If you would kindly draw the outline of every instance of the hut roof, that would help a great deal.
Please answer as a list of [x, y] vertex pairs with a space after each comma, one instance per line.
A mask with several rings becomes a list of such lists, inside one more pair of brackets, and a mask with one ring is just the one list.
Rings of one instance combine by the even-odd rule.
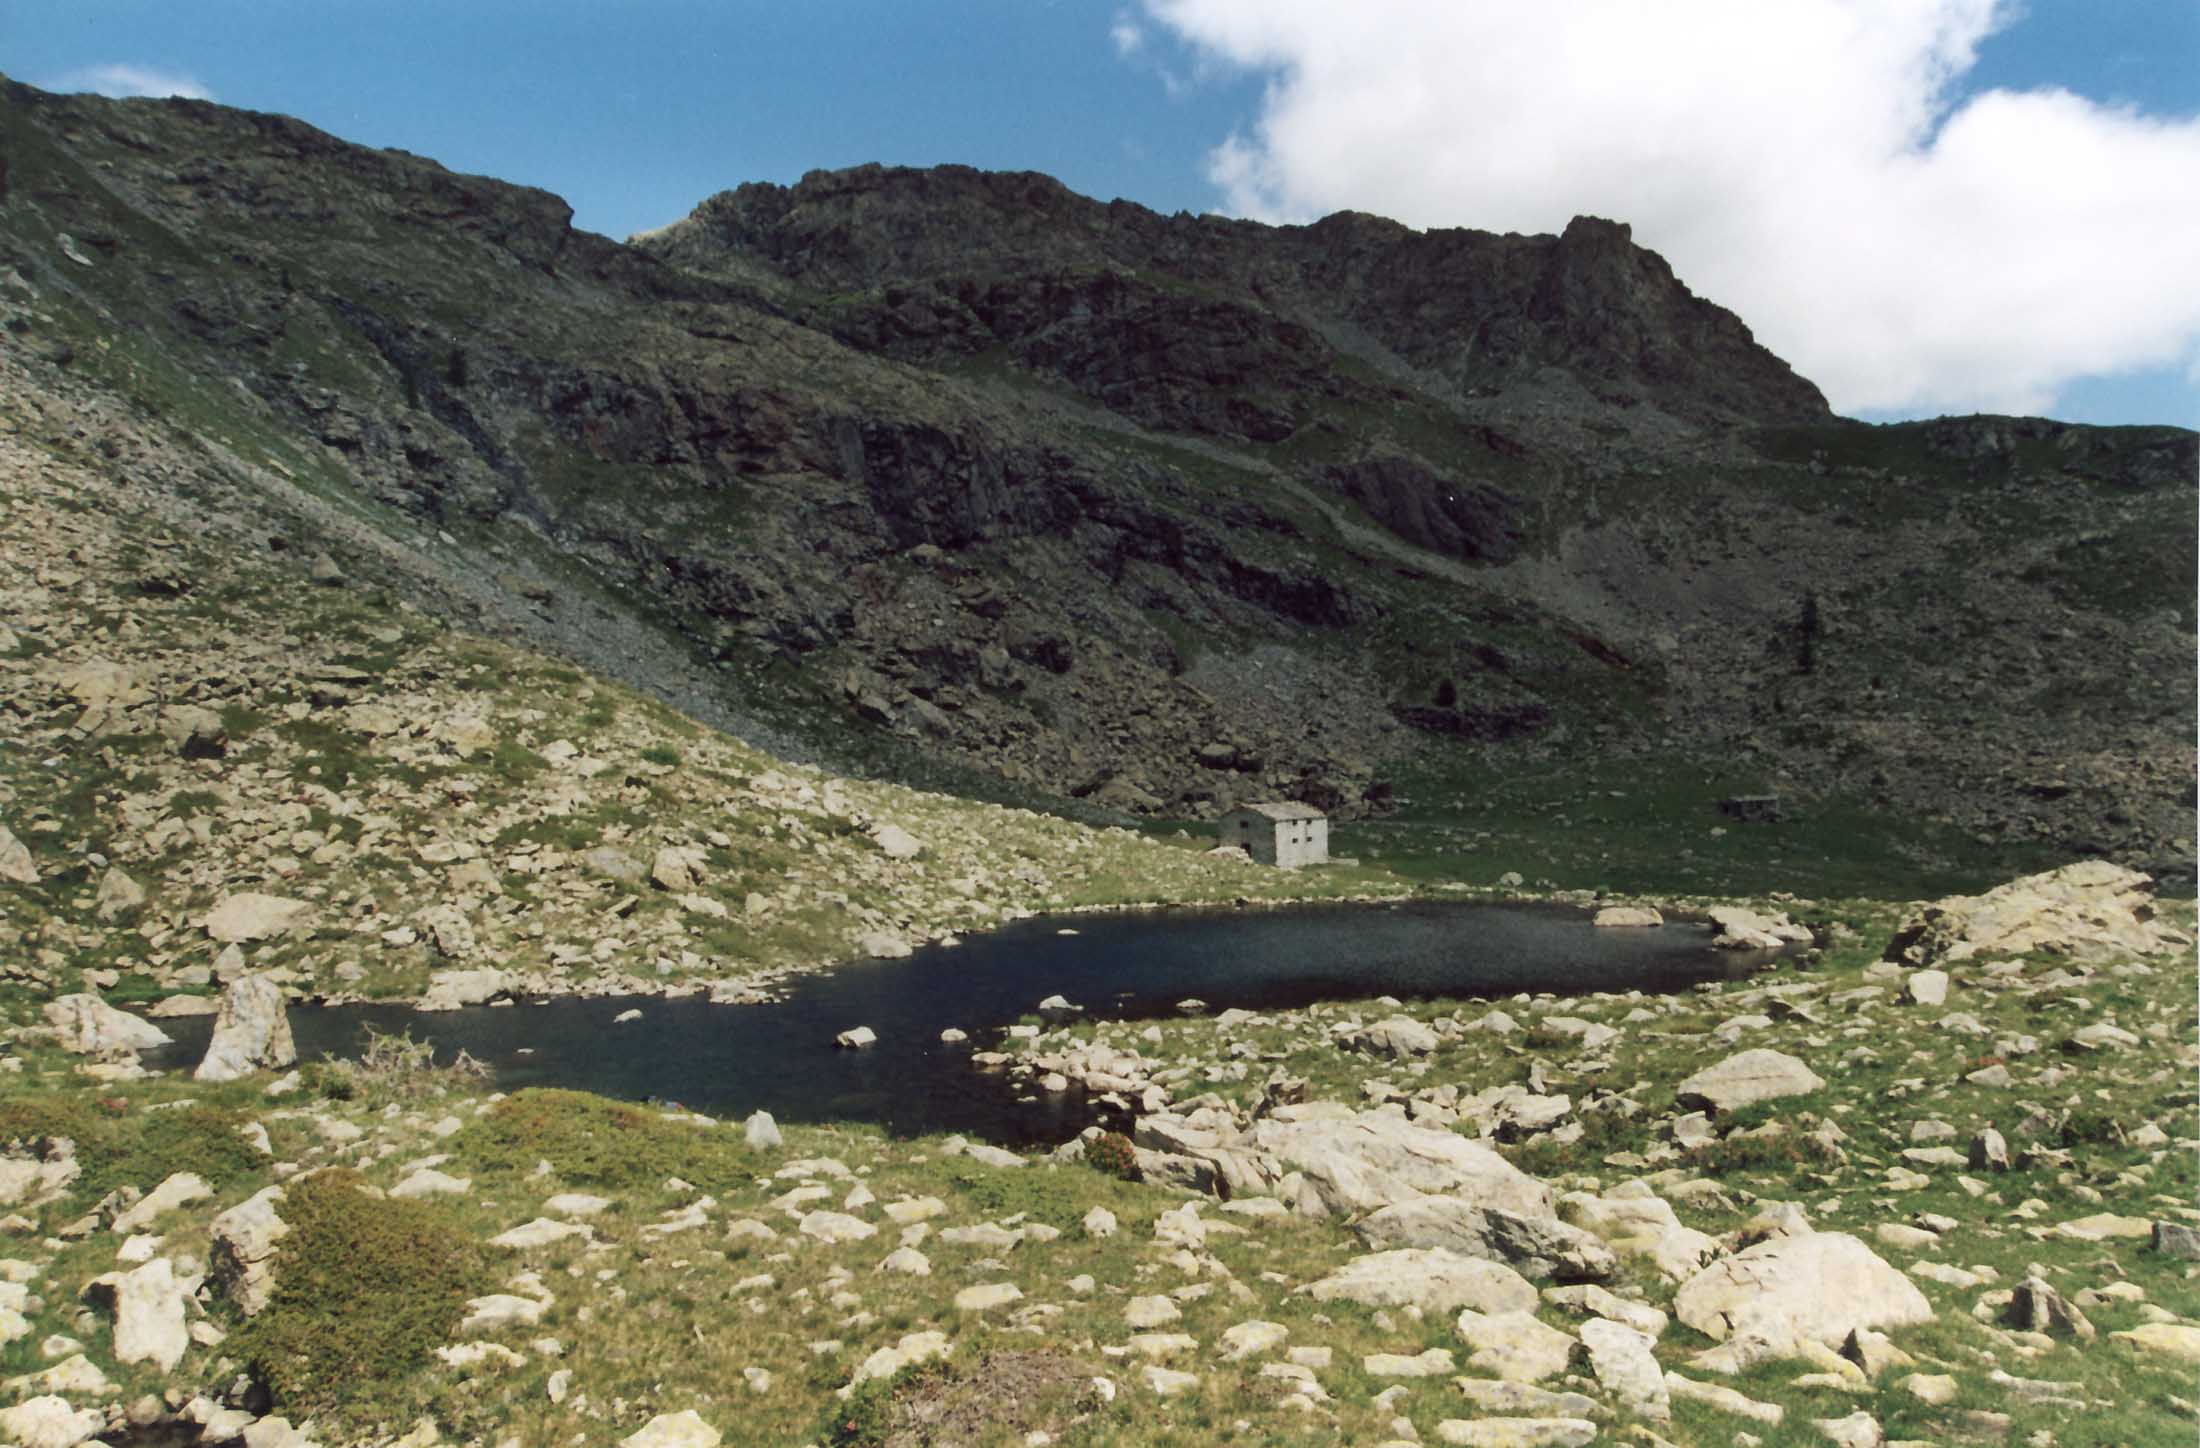
[[1251, 803], [1241, 806], [1243, 810], [1263, 816], [1274, 821], [1321, 819], [1326, 817], [1323, 811], [1303, 802], [1295, 801]]

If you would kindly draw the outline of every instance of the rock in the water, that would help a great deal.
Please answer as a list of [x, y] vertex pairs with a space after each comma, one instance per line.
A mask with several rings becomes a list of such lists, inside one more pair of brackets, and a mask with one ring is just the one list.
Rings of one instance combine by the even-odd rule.
[[861, 1049], [875, 1044], [878, 1039], [875, 1032], [869, 1026], [859, 1026], [836, 1034], [835, 1041], [836, 1046], [851, 1049]]
[[298, 1060], [281, 988], [267, 975], [246, 975], [233, 980], [225, 988], [206, 1055], [193, 1075], [196, 1080], [214, 1082], [233, 1080], [257, 1070], [286, 1068]]
[[892, 930], [870, 930], [859, 934], [855, 939], [855, 947], [864, 957], [880, 959], [895, 959], [909, 957], [913, 952], [913, 946], [906, 936]]
[[80, 993], [58, 997], [46, 1003], [42, 1011], [47, 1021], [56, 1029], [58, 1044], [67, 1051], [103, 1057], [123, 1055], [172, 1043], [169, 1035], [136, 1016], [112, 1007], [96, 994]]
[[213, 940], [228, 943], [247, 943], [271, 938], [309, 927], [315, 916], [315, 907], [309, 902], [255, 892], [241, 892], [224, 897], [203, 919], [203, 927]]
[[1370, 1247], [1442, 1247], [1463, 1255], [1507, 1263], [1532, 1280], [1560, 1277], [1570, 1281], [1604, 1281], [1616, 1273], [1618, 1264], [1614, 1252], [1593, 1234], [1561, 1222], [1554, 1216], [1528, 1217], [1447, 1197], [1415, 1198], [1386, 1207], [1355, 1224], [1353, 1229]]
[[708, 1425], [693, 1409], [673, 1414], [660, 1414], [654, 1417], [637, 1432], [621, 1440], [621, 1448], [718, 1448], [722, 1440], [720, 1433]]
[[1077, 1019], [1084, 1014], [1084, 1007], [1074, 1004], [1058, 993], [1041, 1001], [1036, 1008], [1036, 1013], [1044, 1020], [1052, 1024], [1060, 1024]]
[[1721, 1343], [1737, 1342], [1743, 1346], [1711, 1363], [1738, 1365], [1793, 1354], [1805, 1341], [1834, 1346], [1856, 1329], [1904, 1326], [1929, 1321], [1933, 1315], [1929, 1302], [1911, 1281], [1851, 1235], [1819, 1232], [1770, 1240], [1715, 1263], [1683, 1285], [1674, 1300], [1678, 1320]]
[[2155, 916], [2154, 882], [2146, 875], [2104, 860], [2089, 860], [2007, 883], [1979, 896], [1946, 898], [1920, 907], [1899, 925], [1884, 958], [1924, 967], [1960, 961], [1985, 953], [2014, 955], [2037, 952], [2088, 960], [2161, 953], [2179, 947]]
[[1452, 1312], [1466, 1307], [1482, 1313], [1532, 1312], [1539, 1301], [1535, 1289], [1515, 1271], [1499, 1263], [1463, 1256], [1443, 1249], [1408, 1249], [1380, 1252], [1356, 1258], [1326, 1276], [1300, 1289], [1318, 1301], [1344, 1300], [1374, 1307], [1414, 1305], [1428, 1312]]
[[504, 971], [493, 968], [442, 970], [430, 976], [427, 990], [414, 1008], [422, 1012], [441, 1012], [482, 1005], [509, 993], [510, 983]]
[[1663, 926], [1663, 916], [1656, 908], [1641, 906], [1608, 906], [1599, 910], [1591, 922], [1597, 928], [1645, 928]]
[[1797, 1058], [1764, 1047], [1740, 1052], [1689, 1076], [1676, 1087], [1677, 1100], [1686, 1108], [1708, 1110], [1718, 1114], [1759, 1102], [1823, 1090], [1826, 1083]]
[[214, 1282], [232, 1298], [247, 1317], [256, 1314], [268, 1304], [274, 1285], [273, 1261], [277, 1243], [289, 1233], [289, 1226], [277, 1214], [276, 1207], [284, 1198], [283, 1188], [273, 1185], [212, 1219], [211, 1275]]

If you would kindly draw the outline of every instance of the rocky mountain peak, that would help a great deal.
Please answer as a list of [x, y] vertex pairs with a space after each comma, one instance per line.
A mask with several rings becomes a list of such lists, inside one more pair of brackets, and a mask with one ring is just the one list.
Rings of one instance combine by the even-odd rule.
[[809, 173], [794, 187], [752, 183], [708, 199], [682, 222], [635, 240], [643, 250], [692, 271], [741, 274], [756, 265], [807, 288], [836, 294], [999, 285], [1004, 279], [1116, 272], [1163, 291], [1187, 292], [1330, 334], [1348, 332], [1376, 343], [1394, 361], [1445, 377], [1466, 396], [1499, 393], [1555, 365], [1625, 410], [1646, 402], [1690, 425], [1814, 421], [1830, 415], [1821, 393], [1757, 343], [1738, 318], [1688, 291], [1658, 254], [1635, 245], [1627, 224], [1576, 217], [1559, 236], [1502, 235], [1463, 229], [1418, 230], [1366, 213], [1341, 212], [1306, 226], [1278, 226], [1182, 213], [1166, 217], [1130, 202], [1100, 203], [1037, 173], [871, 166]]

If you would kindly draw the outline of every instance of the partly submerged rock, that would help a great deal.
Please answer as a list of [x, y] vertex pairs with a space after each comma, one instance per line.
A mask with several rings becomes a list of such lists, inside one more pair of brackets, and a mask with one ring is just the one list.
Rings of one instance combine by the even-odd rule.
[[225, 988], [206, 1054], [194, 1074], [194, 1079], [211, 1082], [231, 1081], [257, 1070], [286, 1068], [298, 1060], [281, 988], [266, 974], [238, 977]]

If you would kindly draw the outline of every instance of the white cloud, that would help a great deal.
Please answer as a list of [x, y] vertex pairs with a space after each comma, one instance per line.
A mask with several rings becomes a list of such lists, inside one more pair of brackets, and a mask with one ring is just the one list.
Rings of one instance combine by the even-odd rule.
[[1686, 5], [1607, 0], [1525, 6], [1479, 0], [1143, 0], [1152, 18], [1213, 60], [1273, 73], [1252, 130], [1223, 140], [1209, 163], [1229, 211], [1296, 221], [1351, 207], [1419, 224], [1554, 233], [1578, 212], [1624, 220], [1697, 291], [1738, 312], [1765, 343], [1822, 386], [1838, 409], [2043, 411], [2073, 378], [2200, 362], [2200, 117], [2156, 118], [2055, 90], [1956, 94], [1982, 40], [2015, 13], [1997, 0], [1699, 0]]
[[1144, 41], [1144, 34], [1140, 27], [1126, 18], [1119, 17], [1110, 27], [1109, 35], [1118, 56], [1124, 58], [1130, 57], [1140, 49]]
[[213, 99], [213, 93], [195, 78], [183, 73], [125, 63], [114, 63], [82, 67], [55, 78], [43, 88], [59, 92], [89, 92], [115, 98], [150, 97], [176, 97], [205, 100]]

